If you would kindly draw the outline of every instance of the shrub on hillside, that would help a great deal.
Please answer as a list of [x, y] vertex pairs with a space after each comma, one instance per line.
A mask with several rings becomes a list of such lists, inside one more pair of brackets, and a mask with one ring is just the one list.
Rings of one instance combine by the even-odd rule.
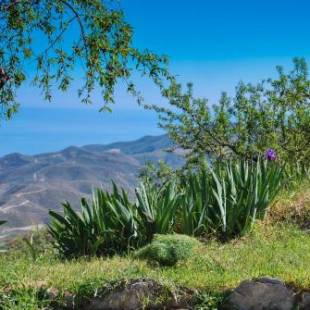
[[[281, 188], [283, 171], [277, 164], [264, 161], [252, 162], [242, 161], [239, 163], [228, 163], [223, 172], [216, 173], [212, 171], [212, 178], [213, 186], [212, 190], [213, 196], [213, 201], [211, 204], [215, 209], [215, 213], [211, 217], [213, 225], [212, 229], [217, 229], [218, 224], [218, 231], [224, 239], [228, 239], [243, 235], [249, 231], [257, 219], [263, 219], [269, 206], [275, 198]], [[217, 225], [217, 218], [219, 221]]]
[[133, 204], [129, 200], [127, 195], [124, 191], [120, 191], [114, 183], [113, 190], [111, 194], [100, 189], [95, 191], [90, 202], [83, 198], [81, 200], [81, 212], [79, 213], [73, 210], [72, 206], [68, 202], [63, 204], [64, 214], [62, 215], [52, 211], [49, 212], [53, 219], [49, 226], [49, 231], [54, 240], [54, 244], [62, 257], [71, 258], [82, 256], [107, 255], [124, 252], [131, 248], [135, 248], [141, 240], [142, 236], [137, 233], [136, 211]]
[[148, 245], [141, 249], [136, 252], [134, 256], [138, 258], [146, 259], [151, 262], [155, 262], [163, 266], [171, 266], [175, 265], [179, 261], [184, 260], [190, 257], [195, 249], [199, 248], [200, 242], [196, 239], [186, 235], [175, 234], [171, 235], [155, 235], [154, 240]]
[[179, 221], [178, 232], [196, 236], [208, 234], [215, 234], [226, 240], [232, 238], [243, 235], [250, 230], [257, 219], [263, 219], [267, 209], [281, 188], [282, 170], [277, 164], [259, 160], [256, 162], [240, 161], [236, 162], [228, 162], [224, 165], [216, 166], [212, 169], [207, 169], [203, 168], [198, 172], [192, 173], [184, 178], [181, 186], [184, 188], [184, 192], [183, 199], [179, 207]]
[[239, 82], [233, 95], [229, 96], [225, 91], [217, 103], [210, 105], [207, 99], [194, 97], [193, 84], [188, 84], [186, 90], [180, 85], [172, 84], [170, 88], [165, 91], [169, 100], [169, 105], [165, 107], [154, 105], [148, 106], [159, 114], [159, 126], [164, 129], [176, 146], [186, 150], [187, 166], [197, 167], [197, 164], [207, 156], [213, 162], [229, 160], [233, 158], [244, 158], [251, 159], [263, 154], [270, 146], [278, 152], [278, 158], [282, 163], [286, 162], [310, 165], [310, 122], [309, 91], [310, 85], [308, 65], [305, 59], [296, 57], [293, 61], [293, 69], [288, 73], [281, 67], [277, 67], [277, 77], [264, 80], [255, 84]]
[[168, 182], [164, 185], [158, 188], [152, 183], [145, 181], [136, 189], [136, 194], [137, 200], [136, 205], [138, 214], [139, 232], [145, 236], [147, 242], [151, 242], [153, 238], [154, 234], [168, 234], [173, 232], [173, 225], [175, 224], [176, 216], [176, 210], [178, 206], [180, 194], [177, 193], [176, 182]]
[[[81, 213], [74, 211], [69, 203], [63, 204], [64, 215], [50, 211], [53, 220], [49, 226], [49, 230], [54, 239], [54, 244], [62, 256], [68, 258], [84, 256], [122, 254], [127, 251], [141, 247], [151, 242], [155, 234], [169, 234], [175, 232], [188, 235], [197, 236], [212, 234], [226, 240], [243, 235], [250, 230], [257, 218], [262, 219], [265, 215], [267, 209], [280, 189], [282, 177], [282, 170], [275, 162], [260, 161], [254, 162], [241, 161], [237, 162], [229, 162], [225, 165], [208, 168], [204, 167], [199, 171], [195, 171], [189, 176], [166, 183], [158, 189], [154, 184], [142, 183], [136, 191], [136, 203], [130, 202], [126, 193], [114, 184], [112, 194], [100, 189], [96, 190], [90, 203], [84, 197], [81, 201]], [[170, 248], [161, 247], [157, 250], [163, 252], [163, 256], [171, 254]]]
[[174, 183], [167, 183], [160, 191], [149, 184], [143, 184], [136, 190], [137, 202], [135, 203], [130, 202], [127, 193], [113, 184], [113, 192], [109, 193], [101, 189], [96, 189], [90, 202], [83, 198], [81, 200], [81, 212], [76, 212], [68, 202], [63, 204], [63, 215], [52, 211], [49, 212], [52, 218], [52, 222], [49, 226], [49, 231], [54, 240], [54, 244], [61, 256], [68, 258], [83, 256], [105, 255], [120, 254], [144, 245], [152, 240], [154, 234], [159, 233], [165, 234], [173, 231], [173, 221], [175, 218], [175, 208], [178, 201]]

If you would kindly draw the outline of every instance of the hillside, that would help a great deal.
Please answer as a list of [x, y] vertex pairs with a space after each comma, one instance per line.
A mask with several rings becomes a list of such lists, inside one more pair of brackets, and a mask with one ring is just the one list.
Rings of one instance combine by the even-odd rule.
[[138, 172], [147, 161], [157, 162], [160, 158], [174, 166], [179, 165], [182, 161], [181, 157], [164, 151], [171, 145], [170, 139], [164, 136], [147, 136], [135, 141], [114, 143], [109, 145], [89, 145], [81, 147], [72, 146], [58, 152], [30, 156], [14, 153], [0, 158], [0, 218], [8, 220], [8, 224], [2, 230], [2, 234], [26, 229], [35, 224], [48, 223], [48, 209], [59, 209], [61, 202], [67, 200], [77, 207], [80, 197], [89, 195], [94, 187], [101, 186], [106, 189], [111, 188], [111, 179], [131, 193], [136, 185]]

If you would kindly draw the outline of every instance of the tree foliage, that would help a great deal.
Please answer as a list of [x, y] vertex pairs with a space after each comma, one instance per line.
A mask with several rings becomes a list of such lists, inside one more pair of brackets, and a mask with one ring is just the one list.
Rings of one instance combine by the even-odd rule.
[[154, 105], [150, 107], [158, 112], [160, 126], [166, 130], [172, 140], [178, 145], [189, 151], [188, 156], [188, 163], [194, 163], [208, 156], [214, 161], [233, 157], [254, 158], [265, 152], [269, 148], [275, 149], [280, 160], [302, 164], [310, 162], [310, 83], [306, 61], [302, 59], [294, 59], [294, 67], [291, 72], [285, 73], [282, 67], [277, 67], [278, 77], [274, 79], [269, 79], [254, 85], [240, 82], [236, 88], [235, 95], [230, 97], [224, 92], [216, 105], [210, 106], [207, 99], [195, 98], [193, 94], [193, 86], [189, 84], [186, 91], [182, 90], [181, 85], [175, 84], [167, 90], [167, 96], [170, 100], [170, 108], [163, 108]]
[[85, 103], [91, 103], [91, 94], [96, 86], [101, 86], [104, 108], [109, 108], [109, 103], [113, 102], [113, 95], [115, 87], [118, 81], [123, 80], [129, 92], [135, 96], [140, 103], [143, 99], [132, 81], [132, 73], [136, 71], [150, 78], [160, 87], [163, 88], [163, 81], [172, 79], [167, 69], [167, 57], [157, 55], [147, 50], [141, 51], [133, 46], [133, 28], [126, 22], [118, 1], [100, 0], [0, 0], [0, 94], [1, 116], [10, 118], [13, 113], [17, 111], [18, 105], [16, 98], [16, 91], [29, 77], [29, 69], [34, 67], [35, 75], [32, 82], [43, 90], [44, 98], [49, 101], [52, 99], [52, 91], [55, 86], [62, 91], [66, 91], [73, 81], [73, 71], [81, 68], [83, 72], [81, 77], [82, 83], [78, 91], [81, 101]]

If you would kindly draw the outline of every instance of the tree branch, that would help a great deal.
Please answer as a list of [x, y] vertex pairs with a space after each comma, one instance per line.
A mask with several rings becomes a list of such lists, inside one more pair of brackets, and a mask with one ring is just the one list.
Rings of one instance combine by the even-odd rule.
[[71, 4], [64, 0], [59, 0], [72, 11], [76, 18], [78, 22], [80, 28], [82, 39], [84, 43], [85, 53], [86, 51], [86, 55], [87, 61], [89, 57], [88, 54], [88, 49], [87, 40], [84, 27], [79, 14], [76, 10]]

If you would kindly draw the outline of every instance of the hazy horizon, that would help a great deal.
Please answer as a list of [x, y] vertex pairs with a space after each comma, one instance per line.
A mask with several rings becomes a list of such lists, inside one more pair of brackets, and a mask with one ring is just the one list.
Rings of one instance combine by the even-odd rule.
[[157, 126], [157, 119], [154, 112], [142, 110], [120, 110], [115, 113], [99, 113], [96, 109], [78, 108], [65, 108], [23, 107], [21, 110], [11, 121], [2, 123], [0, 130], [0, 137], [1, 141], [8, 141], [8, 143], [2, 143], [0, 149], [0, 157], [12, 153], [21, 153], [27, 155], [58, 151], [70, 146], [81, 146], [89, 144], [106, 144], [123, 141], [132, 141], [147, 135], [159, 135], [164, 133]]

